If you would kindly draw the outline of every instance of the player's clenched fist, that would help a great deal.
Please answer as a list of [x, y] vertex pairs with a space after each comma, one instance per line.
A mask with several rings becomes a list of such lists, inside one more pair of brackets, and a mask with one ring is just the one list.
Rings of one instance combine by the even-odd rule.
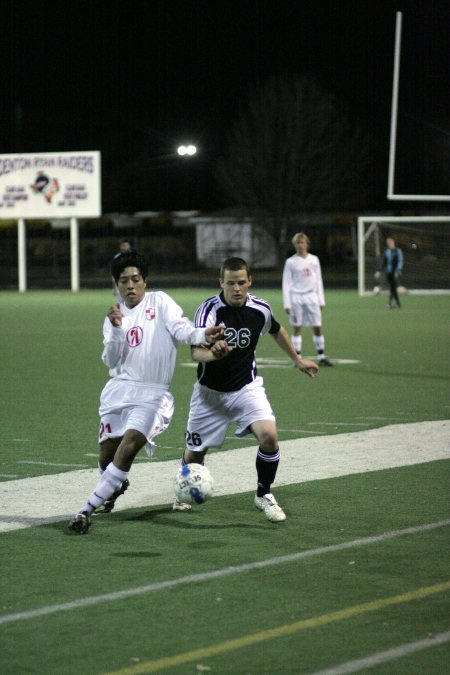
[[214, 344], [211, 348], [211, 352], [214, 356], [214, 358], [219, 359], [223, 358], [231, 352], [233, 348], [229, 346], [225, 340], [220, 340]]
[[111, 306], [107, 314], [108, 317], [110, 321], [113, 326], [117, 327], [121, 326], [122, 320], [122, 315], [121, 313], [119, 304], [118, 304]]

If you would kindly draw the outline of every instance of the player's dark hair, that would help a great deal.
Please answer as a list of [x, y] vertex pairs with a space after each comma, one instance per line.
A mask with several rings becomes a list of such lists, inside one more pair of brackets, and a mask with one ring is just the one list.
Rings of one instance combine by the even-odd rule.
[[115, 281], [117, 283], [122, 272], [126, 267], [137, 267], [143, 278], [146, 279], [148, 275], [148, 269], [149, 265], [147, 259], [142, 255], [134, 251], [122, 253], [114, 257], [111, 264], [111, 274]]
[[251, 275], [250, 268], [244, 259], [237, 257], [230, 257], [225, 260], [222, 264], [220, 271], [220, 278], [223, 279], [226, 270], [233, 271], [245, 270], [250, 278]]

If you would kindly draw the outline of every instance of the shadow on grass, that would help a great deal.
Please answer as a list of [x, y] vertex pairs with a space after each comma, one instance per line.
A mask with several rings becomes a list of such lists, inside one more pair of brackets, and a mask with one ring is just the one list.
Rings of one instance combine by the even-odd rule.
[[260, 525], [240, 522], [213, 523], [209, 522], [200, 522], [196, 519], [199, 514], [197, 507], [191, 510], [183, 513], [173, 512], [171, 507], [156, 509], [142, 512], [138, 514], [126, 515], [125, 513], [116, 515], [125, 521], [152, 522], [156, 524], [174, 528], [194, 530], [215, 530], [238, 529], [265, 529], [263, 524]]

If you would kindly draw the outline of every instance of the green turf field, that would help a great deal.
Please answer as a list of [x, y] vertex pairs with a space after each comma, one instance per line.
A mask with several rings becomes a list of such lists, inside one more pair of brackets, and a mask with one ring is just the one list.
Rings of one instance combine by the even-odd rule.
[[[259, 342], [260, 370], [277, 417], [281, 440], [318, 434], [342, 433], [385, 425], [390, 422], [448, 419], [450, 407], [448, 394], [449, 366], [448, 328], [450, 301], [448, 297], [406, 297], [402, 310], [387, 311], [383, 297], [360, 298], [352, 292], [329, 292], [323, 318], [327, 352], [331, 358], [357, 362], [323, 370], [313, 382], [289, 366], [288, 360], [268, 335]], [[62, 471], [92, 464], [86, 453], [96, 453], [98, 422], [97, 411], [99, 394], [109, 374], [101, 361], [103, 316], [112, 300], [110, 291], [74, 293], [63, 292], [33, 292], [23, 295], [3, 293], [0, 297], [2, 352], [2, 415], [3, 445], [1, 473], [22, 477]], [[176, 413], [172, 424], [159, 441], [158, 460], [172, 459], [180, 455], [195, 371], [191, 366], [188, 346], [181, 345], [172, 390], [176, 400]], [[183, 289], [170, 292], [191, 318], [201, 299], [213, 294], [211, 290]], [[276, 317], [289, 328], [281, 305], [281, 293], [271, 290], [261, 293], [272, 305]], [[314, 356], [310, 331], [304, 330], [304, 355]], [[225, 447], [239, 447], [240, 441], [231, 439]], [[37, 464], [43, 461], [56, 463], [54, 467]]]
[[[163, 672], [178, 675], [202, 672], [258, 675], [314, 673], [369, 657], [367, 664], [331, 672], [417, 673], [438, 674], [447, 672], [450, 653], [448, 637], [438, 644], [433, 641], [450, 630], [449, 499], [449, 461], [444, 460], [280, 487], [275, 492], [288, 517], [281, 526], [270, 523], [252, 507], [252, 493], [219, 497], [187, 514], [172, 512], [169, 504], [115, 512], [96, 519], [95, 528], [85, 537], [68, 536], [65, 521], [1, 534], [0, 668], [2, 673], [79, 674]], [[404, 296], [402, 310], [388, 311], [383, 297], [360, 298], [353, 292], [329, 292], [323, 317], [328, 356], [337, 363], [311, 380], [293, 369], [268, 335], [261, 339], [258, 351], [260, 370], [277, 417], [280, 441], [362, 431], [390, 424], [449, 419], [448, 296]], [[63, 292], [0, 293], [2, 452], [0, 462], [0, 481], [55, 474], [96, 466], [97, 400], [108, 373], [100, 360], [103, 316], [112, 300], [110, 290], [75, 293]], [[195, 377], [187, 347], [181, 346], [172, 390], [177, 402], [172, 426], [159, 438], [157, 460], [177, 459], [181, 454], [190, 394]], [[215, 291], [183, 288], [169, 291], [191, 318], [200, 301]], [[276, 317], [288, 328], [279, 291], [259, 290], [255, 279], [254, 292], [271, 302]], [[303, 354], [313, 356], [311, 334], [305, 329]], [[230, 434], [226, 450], [244, 445]], [[429, 648], [407, 649], [427, 639]], [[27, 500], [26, 487], [17, 497], [18, 504]], [[393, 649], [401, 650], [395, 657], [382, 655]]]

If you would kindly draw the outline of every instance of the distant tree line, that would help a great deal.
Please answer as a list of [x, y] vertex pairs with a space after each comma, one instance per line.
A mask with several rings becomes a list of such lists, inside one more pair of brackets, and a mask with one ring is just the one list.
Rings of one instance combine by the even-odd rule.
[[218, 162], [216, 176], [219, 189], [226, 203], [256, 217], [260, 226], [270, 233], [278, 248], [280, 265], [283, 259], [286, 238], [295, 227], [296, 214], [308, 212], [362, 208], [368, 204], [370, 192], [371, 140], [368, 132], [352, 118], [349, 110], [331, 93], [325, 90], [317, 80], [308, 76], [279, 75], [253, 86], [238, 108], [237, 117], [227, 136], [224, 154]]

